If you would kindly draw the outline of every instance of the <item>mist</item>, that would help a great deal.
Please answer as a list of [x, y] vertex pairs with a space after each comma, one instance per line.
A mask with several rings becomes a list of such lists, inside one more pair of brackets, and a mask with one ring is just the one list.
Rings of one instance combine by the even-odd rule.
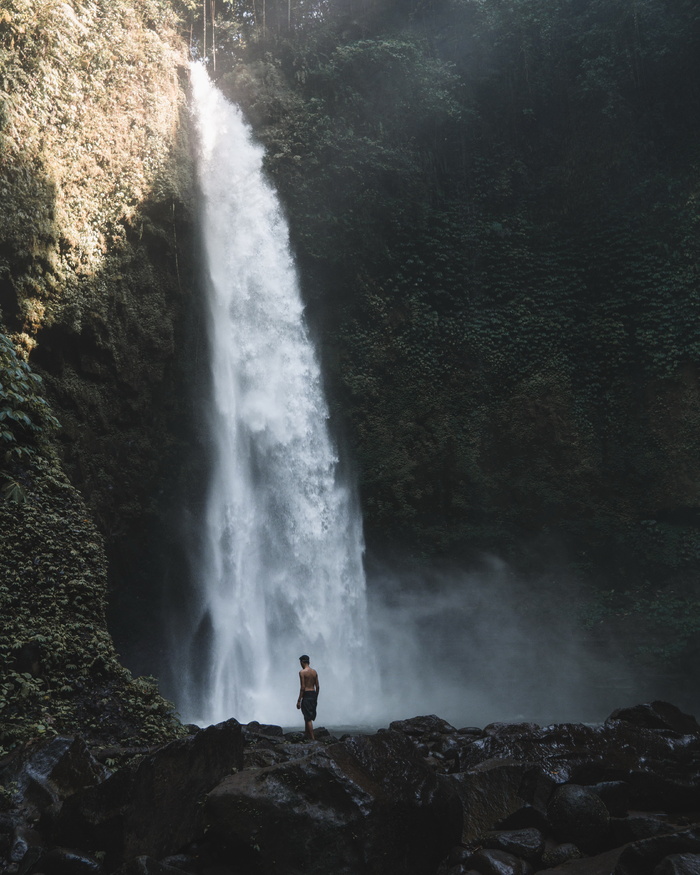
[[[379, 724], [416, 715], [435, 713], [457, 726], [482, 726], [494, 721], [533, 721], [543, 724], [574, 720], [600, 722], [615, 708], [633, 702], [645, 693], [638, 672], [617, 653], [612, 642], [596, 640], [583, 626], [580, 615], [582, 599], [577, 582], [565, 579], [531, 580], [519, 575], [497, 558], [488, 557], [480, 569], [397, 573], [388, 568], [375, 571], [369, 581], [369, 617], [381, 690], [374, 717]], [[369, 696], [377, 685], [368, 678]]]

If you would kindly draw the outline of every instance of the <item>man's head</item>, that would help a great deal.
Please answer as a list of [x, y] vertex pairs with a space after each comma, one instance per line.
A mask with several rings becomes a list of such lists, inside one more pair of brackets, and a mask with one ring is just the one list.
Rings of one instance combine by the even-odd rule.
[[310, 662], [310, 659], [308, 655], [303, 655], [299, 657], [299, 660], [302, 666], [308, 666]]

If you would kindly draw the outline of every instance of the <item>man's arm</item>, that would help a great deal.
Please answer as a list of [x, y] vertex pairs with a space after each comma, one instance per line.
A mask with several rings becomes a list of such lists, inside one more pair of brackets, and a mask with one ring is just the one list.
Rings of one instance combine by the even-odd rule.
[[300, 684], [300, 689], [298, 698], [296, 706], [297, 710], [301, 708], [301, 702], [303, 695], [304, 688], [303, 685], [303, 676], [301, 671], [299, 672]]
[[318, 675], [319, 674], [315, 673], [314, 684], [315, 682], [315, 687], [317, 695], [320, 693], [320, 685]]

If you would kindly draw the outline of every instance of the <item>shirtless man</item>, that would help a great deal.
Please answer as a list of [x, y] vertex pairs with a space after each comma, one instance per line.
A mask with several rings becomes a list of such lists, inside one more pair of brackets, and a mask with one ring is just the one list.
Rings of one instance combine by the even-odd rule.
[[305, 724], [306, 737], [310, 740], [315, 740], [313, 726], [313, 722], [316, 718], [317, 700], [320, 687], [317, 672], [310, 667], [310, 660], [308, 655], [303, 655], [299, 658], [301, 666], [299, 674], [300, 682], [300, 690], [296, 708], [302, 710]]

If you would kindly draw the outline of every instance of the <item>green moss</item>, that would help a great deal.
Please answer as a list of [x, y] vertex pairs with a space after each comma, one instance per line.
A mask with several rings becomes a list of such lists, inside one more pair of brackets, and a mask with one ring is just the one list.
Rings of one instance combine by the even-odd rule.
[[78, 732], [107, 743], [131, 741], [155, 743], [174, 737], [181, 730], [170, 705], [161, 698], [152, 679], [135, 679], [120, 665], [105, 623], [106, 563], [102, 538], [88, 517], [84, 502], [67, 480], [58, 463], [49, 457], [34, 456], [30, 463], [14, 470], [22, 482], [27, 499], [21, 504], [0, 500], [0, 554], [3, 560], [0, 588], [0, 615], [4, 624], [0, 650], [0, 745], [6, 749], [44, 734]]
[[134, 680], [119, 663], [105, 621], [108, 576], [104, 537], [116, 552], [152, 508], [175, 439], [172, 424], [178, 413], [176, 348], [190, 280], [187, 258], [191, 193], [191, 171], [181, 72], [187, 57], [176, 14], [166, 0], [97, 2], [8, 0], [0, 13], [0, 324], [10, 339], [0, 333], [0, 471], [4, 476], [0, 507], [0, 677], [0, 742], [5, 748], [43, 733], [80, 731], [99, 739], [156, 742], [176, 735], [180, 726], [152, 680]]

